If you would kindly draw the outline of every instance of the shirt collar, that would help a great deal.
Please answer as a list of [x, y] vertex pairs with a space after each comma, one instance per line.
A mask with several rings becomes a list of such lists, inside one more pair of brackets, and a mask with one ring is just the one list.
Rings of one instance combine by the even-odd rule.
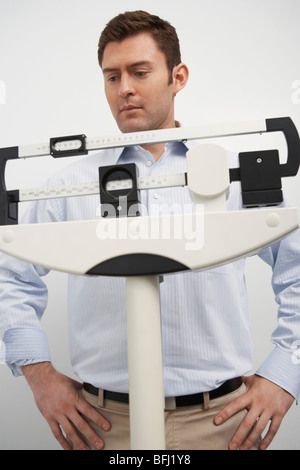
[[105, 160], [107, 165], [113, 165], [117, 164], [117, 163], [125, 148], [126, 147], [115, 147], [117, 148], [112, 148], [108, 150]]

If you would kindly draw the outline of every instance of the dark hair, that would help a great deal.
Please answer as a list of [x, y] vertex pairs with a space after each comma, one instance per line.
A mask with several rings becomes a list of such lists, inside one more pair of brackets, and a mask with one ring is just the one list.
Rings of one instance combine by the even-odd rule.
[[157, 44], [160, 50], [164, 53], [170, 76], [170, 80], [172, 83], [172, 74], [173, 68], [181, 62], [181, 57], [179, 41], [175, 28], [168, 22], [154, 15], [152, 15], [144, 11], [139, 10], [132, 12], [126, 12], [115, 17], [107, 24], [100, 37], [98, 47], [98, 61], [101, 68], [105, 46], [110, 42], [120, 41], [143, 32], [149, 32]]

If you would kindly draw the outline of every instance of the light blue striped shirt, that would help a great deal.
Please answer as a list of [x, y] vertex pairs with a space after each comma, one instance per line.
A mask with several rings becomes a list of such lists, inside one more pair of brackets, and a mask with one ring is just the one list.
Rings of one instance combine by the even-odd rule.
[[[253, 349], [244, 272], [244, 259], [197, 273], [188, 272], [164, 276], [164, 281], [161, 285], [161, 305], [165, 392], [166, 396], [176, 396], [214, 389], [230, 378], [246, 374], [252, 367]], [[125, 283], [123, 278], [70, 276], [69, 280], [68, 317], [71, 361], [75, 372], [81, 380], [105, 389], [122, 392], [128, 391]], [[0, 272], [0, 335], [4, 359], [15, 375], [22, 374], [20, 366], [32, 363], [51, 360], [46, 335], [40, 328], [40, 321], [47, 304], [47, 289], [42, 279], [48, 270], [36, 267], [2, 254]], [[295, 346], [300, 347], [300, 235], [298, 230], [280, 242], [262, 250], [258, 255], [273, 268], [272, 284], [278, 305], [278, 326], [271, 337], [275, 348], [256, 372], [287, 390], [298, 400], [300, 389], [300, 361], [295, 354]], [[132, 162], [138, 165], [140, 175], [156, 175], [186, 172], [186, 150], [192, 143], [168, 143], [164, 154], [157, 163], [149, 152], [139, 147], [129, 147], [125, 149], [113, 149], [89, 155], [79, 162], [71, 164], [57, 175], [50, 179], [49, 184], [68, 184], [98, 180], [98, 166]], [[94, 219], [100, 216], [100, 196], [85, 196], [72, 198], [41, 201], [32, 204], [23, 221], [28, 223], [71, 220]], [[149, 215], [159, 214], [163, 208], [172, 205], [188, 207], [192, 204], [187, 187], [142, 191], [142, 205], [147, 208]], [[227, 210], [242, 210], [240, 182], [230, 184], [230, 194], [227, 201]], [[229, 153], [229, 167], [239, 167], [237, 155]]]

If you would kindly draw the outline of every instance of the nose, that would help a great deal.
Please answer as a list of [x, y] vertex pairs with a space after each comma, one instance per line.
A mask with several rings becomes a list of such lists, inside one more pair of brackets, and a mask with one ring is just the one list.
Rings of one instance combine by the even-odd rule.
[[130, 95], [134, 95], [135, 94], [135, 90], [131, 79], [129, 75], [126, 74], [125, 76], [125, 74], [121, 76], [119, 91], [119, 95], [123, 98], [125, 98]]

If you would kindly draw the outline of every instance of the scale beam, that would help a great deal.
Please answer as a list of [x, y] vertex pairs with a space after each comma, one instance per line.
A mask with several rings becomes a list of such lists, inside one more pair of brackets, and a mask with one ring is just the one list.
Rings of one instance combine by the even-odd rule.
[[[100, 193], [99, 181], [68, 185], [27, 188], [19, 189], [19, 202], [33, 201], [37, 200], [61, 198], [74, 197], [92, 195], [99, 195]], [[171, 187], [185, 186], [187, 183], [186, 178], [186, 174], [176, 174], [172, 175], [168, 175], [145, 177], [137, 177], [137, 186], [138, 190], [153, 189]], [[108, 191], [112, 191], [126, 189], [131, 189], [132, 185], [132, 181], [129, 179], [127, 180], [112, 182], [106, 188]]]
[[249, 134], [267, 132], [267, 121], [262, 120], [244, 122], [207, 125], [196, 127], [163, 129], [152, 131], [146, 131], [91, 138], [87, 138], [84, 134], [73, 136], [67, 136], [51, 138], [49, 143], [31, 145], [27, 145], [19, 147], [18, 158], [28, 158], [38, 156], [52, 155], [55, 158], [78, 155], [83, 155], [90, 151], [138, 145], [143, 145], [177, 141], [197, 140], [230, 136], [244, 134]]
[[[152, 274], [163, 274], [188, 270], [199, 270], [225, 263], [255, 253], [263, 246], [268, 245], [298, 228], [298, 211], [294, 208], [287, 209], [268, 209], [237, 212], [177, 215], [162, 218], [152, 217], [123, 218], [92, 221], [64, 222], [60, 223], [6, 226], [0, 226], [0, 250], [14, 257], [51, 269], [81, 275], [133, 276]], [[165, 226], [166, 232], [160, 237], [158, 231]], [[187, 228], [185, 236], [183, 227], [196, 227], [189, 232]], [[179, 240], [180, 230], [183, 235]]]
[[[218, 124], [191, 128], [179, 128], [124, 134], [113, 136], [87, 139], [85, 135], [51, 138], [49, 143], [5, 148], [0, 149], [0, 225], [18, 224], [18, 203], [23, 201], [61, 197], [66, 197], [97, 194], [99, 190], [99, 182], [88, 182], [67, 187], [46, 188], [27, 188], [20, 190], [7, 191], [5, 183], [5, 170], [7, 161], [13, 159], [45, 156], [51, 154], [54, 158], [84, 155], [93, 150], [165, 142], [195, 140], [203, 140], [212, 138], [270, 132], [283, 132], [287, 143], [288, 155], [286, 163], [280, 164], [278, 151], [245, 152], [240, 154], [240, 168], [229, 169], [230, 181], [241, 181], [244, 207], [251, 207], [278, 204], [282, 202], [281, 183], [281, 177], [297, 175], [300, 162], [300, 145], [298, 131], [289, 117], [262, 120], [237, 123]], [[146, 179], [144, 186], [137, 189], [150, 189], [156, 187], [174, 186], [186, 184], [186, 176], [182, 175], [172, 183], [170, 177], [160, 186], [157, 178], [153, 183]], [[266, 175], [273, 175], [269, 187], [265, 188]]]

